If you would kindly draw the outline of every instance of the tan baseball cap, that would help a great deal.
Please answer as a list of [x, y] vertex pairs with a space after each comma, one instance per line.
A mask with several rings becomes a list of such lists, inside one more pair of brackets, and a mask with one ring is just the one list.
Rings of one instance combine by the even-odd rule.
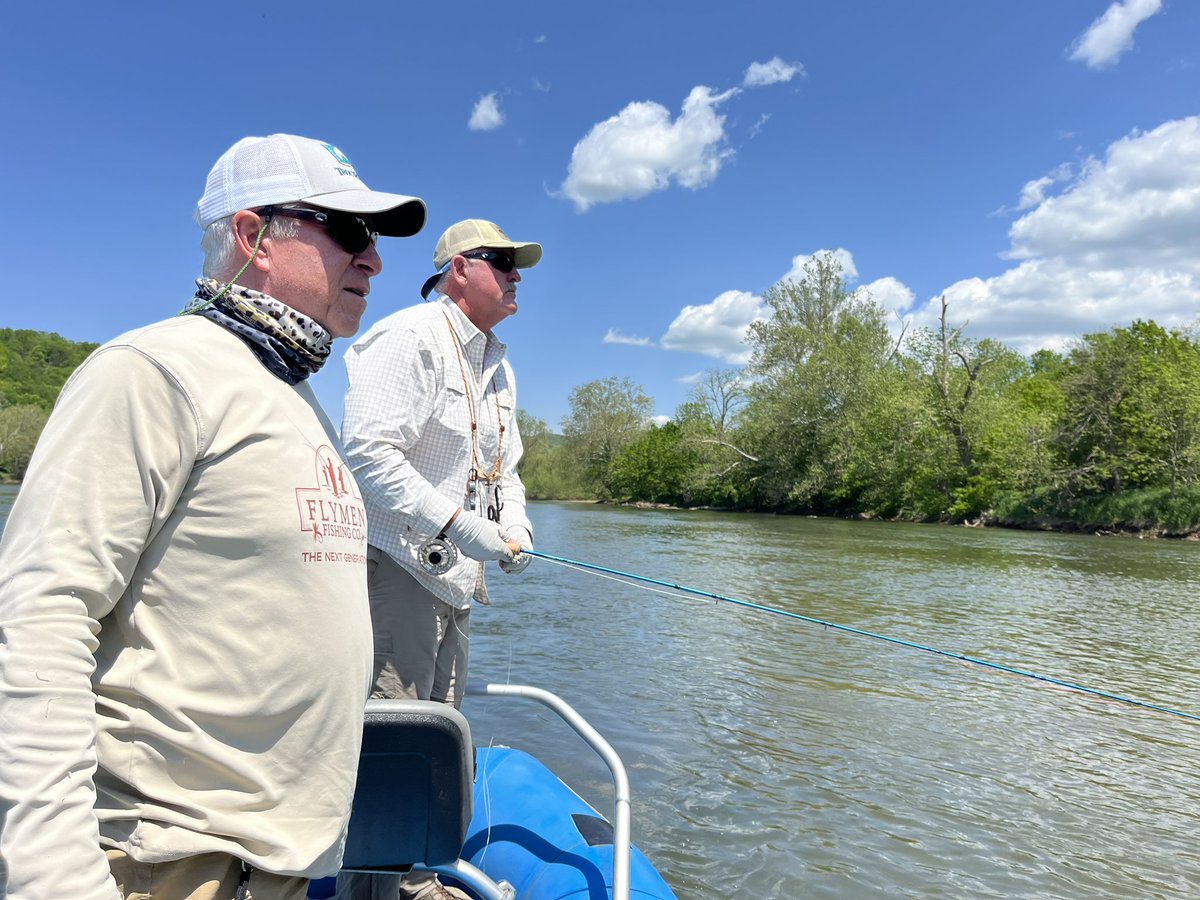
[[426, 298], [442, 275], [445, 268], [454, 256], [471, 251], [485, 248], [494, 249], [509, 249], [513, 251], [513, 257], [517, 268], [527, 268], [537, 265], [542, 255], [542, 246], [534, 242], [516, 242], [511, 240], [497, 224], [479, 219], [468, 219], [450, 226], [441, 236], [436, 244], [433, 259], [436, 273], [424, 282], [420, 294]]

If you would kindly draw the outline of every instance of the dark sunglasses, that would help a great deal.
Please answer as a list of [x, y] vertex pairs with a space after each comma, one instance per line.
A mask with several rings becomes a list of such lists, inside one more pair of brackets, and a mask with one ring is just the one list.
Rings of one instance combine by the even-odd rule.
[[484, 250], [460, 254], [466, 258], [483, 260], [489, 262], [493, 268], [502, 273], [509, 273], [516, 267], [515, 258], [507, 252], [492, 250]]
[[365, 251], [378, 237], [378, 233], [373, 231], [364, 219], [348, 213], [300, 208], [267, 207], [259, 212], [267, 220], [274, 215], [315, 222], [323, 226], [329, 237], [348, 253], [356, 255]]

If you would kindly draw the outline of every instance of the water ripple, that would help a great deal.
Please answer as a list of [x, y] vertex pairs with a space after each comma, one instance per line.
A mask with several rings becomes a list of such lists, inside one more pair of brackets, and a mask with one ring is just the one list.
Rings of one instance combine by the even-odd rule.
[[[672, 599], [537, 561], [521, 578], [493, 579], [495, 603], [474, 615], [472, 677], [542, 684], [567, 698], [612, 741], [627, 762], [635, 792], [633, 833], [681, 897], [844, 898], [865, 896], [1082, 898], [1200, 897], [1200, 724], [808, 624], [709, 601]], [[758, 602], [1200, 714], [1200, 545], [1183, 543], [679, 511], [638, 511], [570, 504], [535, 504], [531, 509], [540, 545], [549, 552]], [[603, 812], [610, 806], [611, 781], [568, 731], [546, 714], [488, 700], [466, 704], [478, 743], [496, 739], [535, 751]]]

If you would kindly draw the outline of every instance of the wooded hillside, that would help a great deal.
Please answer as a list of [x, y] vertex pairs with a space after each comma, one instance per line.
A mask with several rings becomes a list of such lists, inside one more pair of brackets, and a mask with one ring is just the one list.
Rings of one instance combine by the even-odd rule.
[[69, 375], [99, 344], [70, 341], [57, 334], [30, 330], [0, 329], [0, 478], [19, 479], [23, 476], [37, 439], [58, 394]]

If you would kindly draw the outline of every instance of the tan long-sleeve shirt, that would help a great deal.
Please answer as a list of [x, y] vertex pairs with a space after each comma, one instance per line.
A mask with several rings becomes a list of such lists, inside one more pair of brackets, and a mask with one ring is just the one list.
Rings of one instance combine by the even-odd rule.
[[209, 320], [189, 315], [132, 332], [98, 349], [69, 380], [46, 427], [0, 544], [0, 799], [5, 814], [0, 851], [8, 870], [8, 900], [115, 898], [101, 845], [119, 847], [140, 861], [153, 862], [209, 851], [227, 852], [269, 872], [316, 877], [337, 871], [354, 786], [364, 701], [371, 683], [371, 636], [365, 577], [366, 515], [355, 481], [341, 459], [338, 439], [306, 383], [291, 386], [269, 374], [241, 340]]

